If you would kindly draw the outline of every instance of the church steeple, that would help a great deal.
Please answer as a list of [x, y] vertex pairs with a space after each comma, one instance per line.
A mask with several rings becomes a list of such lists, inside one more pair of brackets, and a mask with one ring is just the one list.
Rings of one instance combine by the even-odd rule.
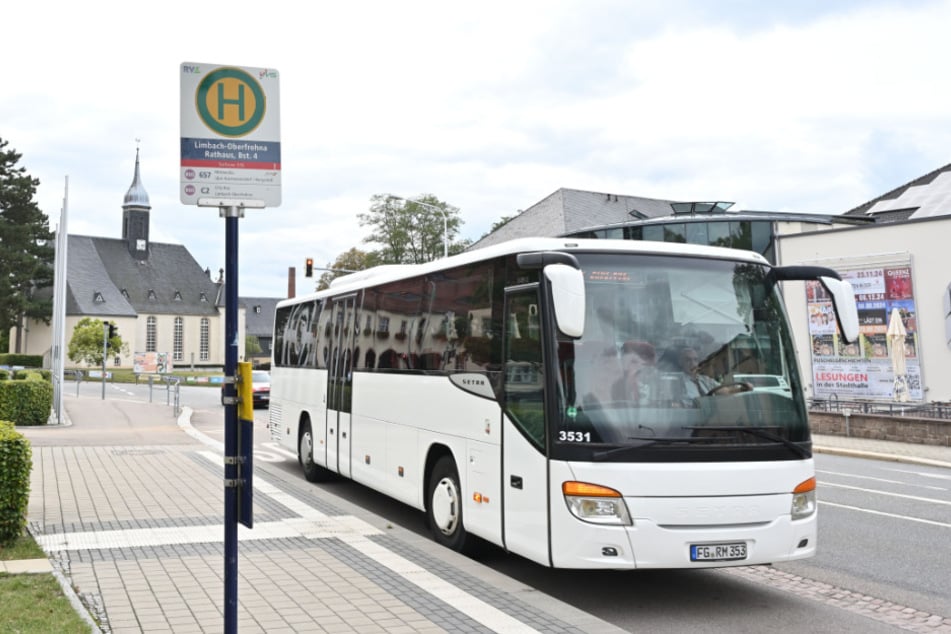
[[133, 181], [125, 196], [123, 206], [123, 221], [122, 238], [127, 241], [127, 246], [132, 256], [139, 260], [144, 260], [148, 258], [149, 217], [150, 203], [148, 195], [141, 181], [140, 170], [139, 149], [137, 145], [134, 175]]

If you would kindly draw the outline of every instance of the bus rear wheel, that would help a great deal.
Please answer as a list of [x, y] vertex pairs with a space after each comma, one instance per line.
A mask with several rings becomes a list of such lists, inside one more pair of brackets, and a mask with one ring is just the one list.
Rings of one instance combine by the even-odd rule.
[[427, 518], [435, 540], [439, 543], [458, 552], [465, 552], [467, 548], [467, 534], [463, 526], [462, 496], [458, 473], [453, 459], [449, 456], [444, 456], [435, 463], [429, 482], [427, 501]]
[[328, 479], [330, 472], [316, 463], [314, 459], [314, 439], [311, 425], [309, 420], [305, 419], [301, 424], [301, 429], [298, 447], [298, 453], [299, 461], [306, 479], [311, 482], [321, 482]]

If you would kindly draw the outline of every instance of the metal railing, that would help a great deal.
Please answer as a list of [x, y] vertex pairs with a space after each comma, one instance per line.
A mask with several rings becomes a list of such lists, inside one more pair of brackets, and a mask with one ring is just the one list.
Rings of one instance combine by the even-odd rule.
[[[153, 389], [156, 377], [163, 383], [166, 391], [166, 405], [173, 407], [173, 412], [176, 417], [180, 415], [182, 411], [180, 387], [181, 381], [181, 377], [166, 375], [148, 375], [148, 402], [153, 403]], [[80, 396], [80, 385], [86, 377], [83, 371], [79, 370], [71, 370], [68, 375], [75, 380], [76, 386], [76, 396]], [[136, 377], [136, 383], [138, 383], [138, 377]]]
[[841, 400], [834, 394], [829, 399], [809, 399], [808, 406], [810, 411], [837, 413], [852, 415], [861, 414], [872, 414], [888, 416], [910, 416], [914, 417], [941, 420], [951, 420], [951, 403], [945, 402], [912, 403], [863, 401], [857, 400]]

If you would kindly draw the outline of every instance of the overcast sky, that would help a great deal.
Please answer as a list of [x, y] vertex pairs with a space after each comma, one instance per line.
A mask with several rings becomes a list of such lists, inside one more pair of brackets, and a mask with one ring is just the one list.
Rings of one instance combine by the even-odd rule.
[[298, 266], [298, 294], [312, 290], [314, 282], [302, 279], [305, 257], [323, 266], [351, 247], [367, 248], [357, 218], [377, 192], [412, 197], [428, 192], [461, 209], [463, 238], [479, 239], [496, 220], [526, 208], [562, 187], [666, 199], [735, 201], [738, 209], [841, 213], [951, 161], [950, 1], [780, 1], [744, 0], [421, 2], [167, 2], [147, 3], [9, 2], [2, 12], [6, 75], [0, 88], [0, 136], [22, 155], [21, 165], [41, 181], [37, 199], [55, 229], [69, 176], [69, 233], [121, 238], [122, 199], [131, 182], [138, 138], [143, 182], [151, 200], [151, 241], [185, 244], [202, 267], [224, 267], [224, 224], [217, 211], [179, 203], [181, 63], [275, 68], [280, 72], [282, 206], [249, 212], [240, 222], [239, 293], [243, 296], [285, 296], [288, 267]]

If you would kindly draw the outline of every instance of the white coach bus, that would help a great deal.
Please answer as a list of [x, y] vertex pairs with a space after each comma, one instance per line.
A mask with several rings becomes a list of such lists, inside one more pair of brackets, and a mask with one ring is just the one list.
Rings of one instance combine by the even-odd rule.
[[[839, 338], [857, 338], [858, 319], [851, 287], [832, 270], [815, 267], [775, 267], [753, 252], [671, 243], [537, 238], [518, 240], [420, 265], [385, 266], [337, 278], [328, 290], [278, 303], [275, 322], [269, 428], [271, 439], [296, 452], [307, 480], [317, 481], [334, 474], [355, 480], [425, 512], [436, 542], [463, 552], [476, 536], [543, 565], [562, 568], [681, 568], [760, 564], [808, 557], [815, 553], [817, 531], [814, 466], [803, 390], [778, 281], [819, 279], [839, 317]], [[764, 390], [734, 375], [778, 377], [790, 390]]]

